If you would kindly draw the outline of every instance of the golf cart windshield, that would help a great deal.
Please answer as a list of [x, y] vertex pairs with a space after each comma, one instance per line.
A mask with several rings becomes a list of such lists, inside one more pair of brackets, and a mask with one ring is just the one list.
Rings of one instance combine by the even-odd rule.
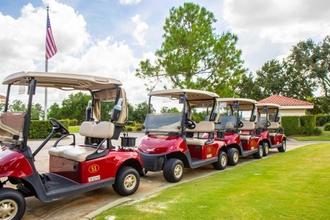
[[157, 114], [148, 114], [146, 118], [144, 123], [146, 132], [154, 131], [158, 131], [171, 132], [180, 131], [182, 118], [182, 113], [165, 113], [161, 114], [155, 113]]

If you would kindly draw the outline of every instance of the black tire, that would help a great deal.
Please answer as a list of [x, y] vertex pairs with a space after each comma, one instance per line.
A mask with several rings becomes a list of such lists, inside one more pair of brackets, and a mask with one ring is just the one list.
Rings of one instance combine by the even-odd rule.
[[261, 159], [263, 156], [263, 146], [264, 145], [260, 144], [258, 146], [258, 151], [257, 152], [253, 154], [253, 157], [256, 159]]
[[21, 219], [25, 212], [26, 206], [26, 202], [24, 197], [19, 191], [9, 188], [1, 188], [0, 191], [0, 218], [2, 219], [19, 220]]
[[140, 180], [140, 175], [137, 170], [131, 167], [126, 166], [122, 166], [118, 171], [116, 177], [115, 183], [113, 184], [113, 188], [115, 192], [122, 196], [126, 196], [131, 195], [135, 193], [139, 186]]
[[266, 140], [264, 143], [263, 141], [263, 156], [266, 157], [268, 155], [269, 151], [269, 144]]
[[239, 153], [237, 149], [235, 148], [229, 148], [228, 153], [228, 164], [232, 166], [233, 166], [237, 165], [239, 158]]
[[226, 168], [227, 164], [227, 156], [225, 152], [221, 151], [220, 150], [218, 157], [218, 161], [212, 164], [214, 168], [214, 169], [219, 170], [224, 170]]
[[163, 170], [163, 175], [165, 179], [169, 182], [173, 183], [178, 182], [182, 179], [183, 175], [184, 166], [181, 160], [174, 158], [170, 158], [165, 164]]
[[282, 143], [281, 147], [278, 148], [278, 151], [281, 152], [285, 152], [286, 150], [286, 140], [283, 140]]

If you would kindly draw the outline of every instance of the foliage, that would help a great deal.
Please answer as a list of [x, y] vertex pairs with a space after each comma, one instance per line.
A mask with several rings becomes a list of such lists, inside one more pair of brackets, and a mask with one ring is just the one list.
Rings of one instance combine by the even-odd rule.
[[[256, 100], [260, 100], [274, 94], [277, 94], [292, 98], [313, 102], [314, 104], [314, 109], [308, 110], [310, 114], [330, 113], [330, 109], [329, 105], [330, 99], [329, 93], [330, 85], [330, 36], [326, 36], [322, 42], [316, 43], [310, 39], [303, 41], [292, 47], [291, 53], [286, 58], [281, 61], [274, 59], [266, 62], [256, 73], [255, 79], [252, 74], [248, 76], [242, 76], [240, 81], [236, 84], [236, 94], [240, 97], [251, 98]], [[314, 97], [315, 94], [321, 91], [322, 93], [321, 97]]]
[[125, 126], [123, 130], [124, 131], [133, 131], [134, 129], [134, 127], [130, 126]]
[[[48, 120], [31, 120], [29, 134], [28, 138], [31, 139], [43, 139], [49, 135], [51, 133], [52, 129], [52, 128]], [[65, 127], [69, 128], [69, 120], [59, 120]], [[55, 137], [59, 137], [58, 133]]]
[[324, 129], [326, 131], [330, 131], [330, 123], [326, 123], [328, 124], [325, 124]]
[[300, 122], [299, 117], [297, 116], [283, 116], [282, 119], [282, 127], [283, 127], [285, 131], [285, 135], [289, 136], [290, 135], [295, 134], [299, 134], [300, 132], [299, 126]]
[[[134, 111], [133, 113], [132, 111], [132, 118], [138, 123], [143, 123], [145, 119], [146, 115], [148, 111], [148, 105], [146, 101], [143, 102], [138, 104]], [[154, 112], [155, 110], [151, 105], [151, 112]]]
[[312, 135], [315, 127], [316, 125], [316, 116], [312, 115], [308, 115], [310, 116], [300, 116], [300, 119], [301, 127], [303, 127], [303, 134]]
[[183, 7], [173, 8], [170, 11], [170, 16], [166, 19], [164, 27], [163, 25], [164, 32], [163, 36], [164, 40], [160, 49], [155, 52], [157, 59], [154, 66], [149, 59], [140, 62], [140, 68], [136, 70], [136, 76], [150, 81], [148, 90], [152, 90], [153, 80], [157, 82], [163, 80], [171, 82], [173, 88], [183, 88], [200, 89], [215, 92], [223, 96], [233, 96], [236, 83], [239, 81], [241, 75], [247, 71], [242, 67], [241, 52], [235, 46], [238, 40], [237, 36], [228, 32], [224, 33], [220, 36], [216, 35], [212, 26], [216, 21], [214, 15], [203, 7], [192, 3], [184, 3]]
[[322, 134], [322, 130], [319, 128], [315, 127], [313, 130], [313, 135], [317, 135], [318, 136]]
[[64, 119], [74, 119], [78, 120], [78, 124], [85, 120], [86, 114], [85, 110], [88, 102], [91, 98], [91, 95], [80, 92], [77, 93], [73, 94], [73, 93], [68, 96], [68, 98], [63, 100], [60, 108], [59, 104], [55, 103], [51, 106], [50, 105], [48, 116], [49, 118]]
[[329, 114], [327, 115], [317, 115], [316, 122], [317, 122], [317, 126], [323, 126], [327, 123], [329, 122], [330, 124], [330, 116]]
[[[112, 208], [104, 212], [94, 219], [98, 220], [112, 218], [117, 220], [124, 219], [179, 219], [199, 219], [296, 219], [328, 219], [330, 215], [329, 208], [330, 204], [329, 200], [330, 192], [328, 175], [330, 167], [329, 159], [330, 155], [330, 149], [327, 144], [317, 144], [289, 151], [283, 154], [277, 153], [273, 156], [269, 156], [267, 160], [260, 160], [220, 172], [216, 172], [207, 177], [192, 181], [177, 184], [161, 191], [145, 199], [135, 200]], [[220, 194], [223, 199], [218, 203]]]
[[[33, 104], [31, 108], [31, 119], [34, 120], [39, 120], [43, 118], [44, 114], [44, 112], [41, 105], [38, 103], [34, 104]], [[14, 112], [26, 112], [27, 110], [27, 106], [20, 100], [14, 100], [12, 104], [9, 107], [9, 111]]]
[[330, 101], [330, 97], [311, 97], [307, 98], [307, 101], [312, 102], [314, 104], [314, 108], [308, 110], [310, 114], [317, 114], [322, 113], [329, 114], [330, 112], [330, 104], [329, 106]]
[[179, 110], [175, 107], [171, 108], [163, 106], [161, 109], [161, 113], [179, 113]]

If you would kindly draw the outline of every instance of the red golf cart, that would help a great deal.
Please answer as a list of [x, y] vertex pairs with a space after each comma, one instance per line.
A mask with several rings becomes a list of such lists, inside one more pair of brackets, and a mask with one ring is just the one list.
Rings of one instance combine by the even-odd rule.
[[[139, 154], [128, 146], [113, 147], [111, 139], [118, 139], [127, 118], [127, 103], [125, 91], [121, 86], [121, 82], [112, 78], [66, 73], [20, 72], [7, 76], [2, 83], [8, 86], [4, 110], [0, 118], [0, 143], [6, 150], [0, 152], [0, 219], [21, 219], [24, 214], [26, 205], [25, 197], [34, 196], [43, 202], [49, 202], [96, 189], [108, 185], [112, 185], [114, 190], [119, 194], [125, 196], [133, 194], [138, 188], [140, 180], [140, 174], [145, 174]], [[32, 101], [38, 87], [45, 87], [63, 90], [74, 90], [90, 92], [92, 99], [88, 115], [89, 120], [82, 123], [79, 133], [86, 138], [81, 145], [76, 144], [75, 134], [70, 133], [64, 125], [54, 118], [49, 119], [52, 129], [50, 134], [34, 152], [29, 146], [28, 141], [31, 119]], [[35, 164], [35, 157], [56, 134], [61, 134], [49, 151], [49, 173], [39, 173]], [[27, 112], [9, 112], [10, 96], [14, 89], [20, 87], [20, 93], [25, 85], [28, 91], [26, 92]], [[100, 115], [101, 102], [114, 100], [117, 106], [108, 121], [101, 121]], [[62, 145], [64, 139], [72, 138], [72, 144]]]
[[257, 106], [258, 116], [258, 121], [255, 127], [260, 130], [260, 134], [263, 144], [263, 156], [267, 156], [269, 152], [269, 149], [277, 148], [279, 152], [286, 152], [286, 138], [283, 132], [284, 132], [280, 125], [281, 122], [280, 111], [279, 112], [280, 106], [272, 103], [259, 103], [255, 106]]
[[216, 128], [217, 132], [215, 134], [216, 140], [220, 140], [225, 142], [228, 148], [228, 164], [234, 166], [238, 163], [239, 156], [246, 156], [253, 155], [254, 158], [258, 159], [262, 158], [263, 154], [263, 148], [262, 141], [260, 135], [256, 134], [255, 124], [256, 120], [256, 101], [251, 99], [239, 98], [217, 98], [217, 107], [218, 105], [217, 113], [219, 113], [219, 118], [217, 118], [218, 123], [216, 124]]
[[[149, 94], [148, 112], [144, 124], [145, 136], [141, 141], [138, 147], [138, 151], [141, 156], [146, 171], [163, 171], [164, 178], [169, 182], [177, 182], [182, 179], [184, 166], [192, 169], [211, 164], [216, 169], [221, 170], [226, 168], [227, 164], [227, 148], [224, 142], [214, 139], [215, 124], [216, 114], [211, 114], [216, 105], [217, 94], [211, 92], [189, 89], [171, 89], [169, 90], [154, 91]], [[202, 137], [204, 133], [210, 134], [206, 138]]]

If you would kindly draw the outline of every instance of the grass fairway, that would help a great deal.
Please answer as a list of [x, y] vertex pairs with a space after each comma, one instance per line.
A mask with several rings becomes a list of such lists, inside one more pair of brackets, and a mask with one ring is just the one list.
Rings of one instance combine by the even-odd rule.
[[274, 156], [228, 170], [218, 173], [206, 178], [174, 186], [141, 201], [135, 201], [115, 207], [99, 215], [94, 219], [133, 219], [137, 220], [156, 219], [236, 219], [300, 219], [330, 219], [330, 144], [319, 144], [300, 148], [284, 153], [279, 153]]

